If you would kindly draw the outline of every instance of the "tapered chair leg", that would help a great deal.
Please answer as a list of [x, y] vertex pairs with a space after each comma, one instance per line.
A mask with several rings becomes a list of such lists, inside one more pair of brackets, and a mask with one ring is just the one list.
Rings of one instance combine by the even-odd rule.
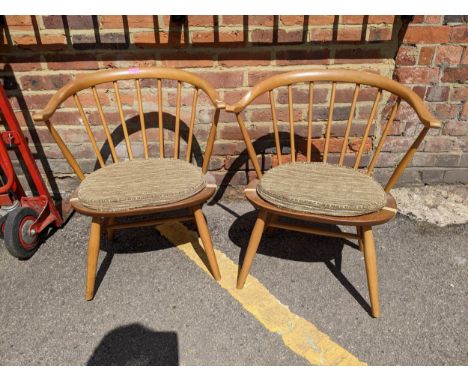
[[372, 231], [372, 227], [362, 227], [363, 235], [364, 255], [368, 286], [371, 305], [371, 313], [373, 317], [379, 317], [380, 315], [379, 295], [378, 286], [377, 259], [376, 261], [375, 245]]
[[108, 226], [106, 229], [107, 233], [107, 238], [109, 242], [112, 242], [114, 233], [114, 229], [110, 228], [109, 226], [115, 223], [115, 219], [114, 217], [110, 217], [107, 222]]
[[93, 299], [94, 295], [94, 289], [96, 274], [98, 257], [99, 253], [100, 240], [101, 224], [102, 224], [101, 219], [97, 218], [93, 218], [91, 225], [90, 235], [88, 247], [87, 269], [86, 284], [86, 292], [85, 299], [89, 301]]
[[356, 228], [357, 230], [357, 234], [359, 237], [358, 241], [359, 249], [362, 252], [364, 252], [363, 237], [363, 231], [361, 226], [357, 226]]
[[268, 216], [267, 212], [264, 210], [260, 210], [251, 235], [245, 255], [241, 270], [237, 282], [237, 288], [242, 289], [245, 283], [247, 277], [249, 273], [252, 263], [261, 240], [265, 225], [266, 220]]
[[220, 280], [221, 277], [215, 254], [213, 248], [212, 242], [204, 215], [200, 206], [196, 206], [193, 210], [198, 231], [202, 241], [208, 260], [211, 270], [213, 276], [215, 280]]

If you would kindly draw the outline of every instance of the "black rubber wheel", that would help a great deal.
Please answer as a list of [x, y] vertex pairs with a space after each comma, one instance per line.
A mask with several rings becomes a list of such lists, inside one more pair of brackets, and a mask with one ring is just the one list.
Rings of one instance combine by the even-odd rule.
[[20, 259], [28, 259], [34, 254], [38, 247], [39, 239], [37, 234], [31, 235], [28, 228], [34, 223], [37, 218], [38, 214], [34, 209], [27, 207], [19, 207], [8, 214], [7, 218], [4, 224], [4, 237], [5, 245], [11, 255]]

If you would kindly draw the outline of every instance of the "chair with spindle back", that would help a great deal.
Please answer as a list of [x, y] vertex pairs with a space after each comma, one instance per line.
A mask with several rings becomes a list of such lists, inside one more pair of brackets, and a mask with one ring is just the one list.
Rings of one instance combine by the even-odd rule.
[[[152, 67], [139, 68], [104, 70], [80, 76], [63, 87], [53, 96], [43, 111], [34, 115], [34, 121], [44, 121], [66, 159], [80, 180], [77, 196], [71, 199], [71, 205], [77, 211], [92, 218], [88, 250], [86, 289], [85, 299], [90, 300], [94, 297], [94, 288], [101, 231], [105, 228], [110, 241], [114, 230], [142, 226], [154, 226], [165, 222], [195, 220], [213, 276], [217, 281], [221, 278], [206, 221], [202, 212], [202, 206], [215, 192], [216, 186], [206, 175], [215, 137], [220, 111], [224, 106], [213, 87], [197, 75], [176, 69]], [[70, 97], [73, 99], [98, 161], [100, 168], [86, 176], [51, 120], [56, 110]], [[203, 92], [215, 109], [208, 136], [201, 169], [192, 163], [194, 159], [193, 151], [197, 104]], [[137, 159], [134, 150], [137, 143], [126, 121], [126, 112], [122, 100], [124, 96], [119, 86], [133, 89], [131, 96], [137, 99], [143, 158]], [[164, 126], [163, 103], [163, 88], [166, 83], [173, 85], [166, 95], [172, 94], [172, 103], [168, 102], [175, 111], [172, 156], [165, 155], [170, 149], [167, 138], [169, 125]], [[157, 103], [158, 115], [157, 121], [158, 133], [154, 138], [158, 156], [150, 158], [151, 145], [143, 105], [149, 99]], [[83, 100], [93, 105], [95, 114], [99, 116], [101, 136], [108, 146], [113, 163], [107, 165], [98, 144], [98, 128], [92, 128], [92, 123], [86, 114]], [[118, 221], [119, 217], [156, 214], [176, 210], [188, 210], [186, 214], [175, 217], [162, 217], [137, 221]], [[109, 106], [112, 90], [117, 106], [121, 125], [112, 132], [109, 126], [111, 110]], [[181, 141], [182, 129], [181, 122], [186, 104], [190, 123], [185, 134], [186, 145], [184, 154]], [[118, 129], [123, 135], [126, 149], [122, 150], [114, 141]], [[157, 89], [155, 94], [142, 92], [144, 83]], [[119, 157], [119, 151], [127, 151]]]
[[[238, 277], [237, 288], [243, 288], [264, 231], [268, 227], [285, 229], [314, 234], [358, 240], [359, 246], [364, 254], [372, 316], [378, 317], [380, 313], [375, 249], [372, 227], [387, 222], [396, 215], [396, 203], [390, 192], [406, 167], [411, 161], [418, 147], [430, 128], [440, 128], [440, 122], [433, 117], [417, 94], [400, 84], [377, 74], [348, 70], [311, 70], [290, 72], [273, 76], [257, 84], [235, 105], [226, 105], [226, 111], [235, 113], [246, 145], [247, 151], [258, 178], [250, 182], [245, 190], [245, 196], [259, 211]], [[371, 177], [386, 138], [389, 134], [402, 101], [406, 101], [418, 116], [424, 127], [391, 175], [384, 188]], [[273, 133], [275, 144], [277, 166], [263, 174], [242, 115], [245, 109], [261, 96], [269, 95]], [[371, 146], [370, 137], [374, 121], [380, 113], [388, 115], [368, 165], [361, 165], [367, 147]], [[340, 232], [282, 221], [278, 217], [285, 217], [304, 221], [356, 227], [356, 233]], [[341, 104], [344, 99], [350, 107], [344, 109], [341, 139], [332, 138], [332, 128], [339, 99]], [[302, 99], [301, 114], [307, 117], [302, 124], [303, 138], [298, 137], [293, 94], [293, 88]], [[367, 121], [361, 124], [362, 137], [356, 138], [351, 132], [357, 111], [368, 116]], [[279, 129], [276, 93], [286, 106], [284, 112], [288, 133]], [[282, 163], [287, 157], [282, 155], [281, 136], [289, 139], [289, 163]], [[386, 98], [391, 111], [382, 113], [379, 105]], [[323, 126], [317, 127], [319, 117], [314, 119], [315, 113], [322, 116]], [[252, 110], [249, 115], [253, 123], [256, 115], [265, 116]], [[360, 98], [372, 102], [372, 106], [359, 101], [360, 92], [365, 96]], [[315, 97], [325, 105], [313, 107]], [[299, 161], [298, 150], [302, 146], [303, 160]], [[332, 159], [332, 146], [335, 153]], [[324, 84], [328, 87], [324, 93]], [[254, 105], [258, 108], [259, 100]], [[333, 158], [337, 163], [330, 163]]]

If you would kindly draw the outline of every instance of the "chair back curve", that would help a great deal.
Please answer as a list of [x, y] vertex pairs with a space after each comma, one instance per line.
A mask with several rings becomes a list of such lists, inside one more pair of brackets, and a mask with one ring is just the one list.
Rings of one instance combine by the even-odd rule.
[[[278, 74], [263, 80], [248, 91], [244, 97], [233, 105], [226, 105], [226, 111], [235, 114], [245, 142], [248, 153], [258, 177], [262, 177], [262, 171], [243, 116], [246, 115], [257, 127], [272, 126], [277, 164], [281, 165], [284, 160], [297, 161], [299, 152], [303, 155], [303, 160], [310, 162], [320, 160], [325, 163], [333, 162], [355, 168], [364, 168], [368, 174], [372, 174], [386, 139], [390, 132], [402, 102], [406, 102], [415, 113], [424, 127], [395, 169], [385, 187], [386, 192], [391, 189], [413, 157], [418, 147], [430, 128], [437, 128], [442, 125], [431, 113], [420, 98], [414, 91], [395, 81], [374, 73], [362, 71], [338, 69], [326, 70], [301, 70]], [[382, 120], [382, 128], [373, 135], [374, 125]], [[262, 109], [262, 103], [268, 105], [269, 113]], [[289, 147], [288, 156], [283, 155], [285, 147]], [[284, 145], [284, 140], [289, 141], [288, 145]]]
[[[44, 122], [70, 165], [80, 179], [84, 179], [84, 173], [78, 162], [52, 122], [54, 115], [61, 106], [64, 112], [78, 112], [81, 124], [85, 129], [100, 167], [105, 166], [108, 161], [116, 163], [124, 158], [131, 160], [141, 156], [148, 160], [153, 151], [160, 158], [170, 157], [191, 162], [194, 158], [194, 133], [195, 127], [206, 130], [205, 136], [207, 140], [204, 153], [198, 148], [203, 159], [202, 172], [206, 173], [213, 148], [220, 111], [225, 106], [215, 89], [205, 80], [196, 74], [173, 68], [153, 67], [137, 67], [133, 68], [103, 70], [87, 74], [79, 75], [56, 92], [42, 111], [33, 115], [34, 120]], [[209, 111], [204, 112], [201, 119], [197, 114], [199, 105], [204, 108], [215, 108], [212, 118]], [[109, 158], [103, 155], [105, 145]], [[151, 107], [155, 111], [153, 116], [148, 112]], [[212, 121], [204, 126], [208, 118]], [[120, 141], [125, 143], [119, 146]]]

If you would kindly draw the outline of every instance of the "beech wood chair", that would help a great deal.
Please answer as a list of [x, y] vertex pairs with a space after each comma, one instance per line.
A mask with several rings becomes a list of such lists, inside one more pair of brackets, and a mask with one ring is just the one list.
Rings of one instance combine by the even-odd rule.
[[[93, 299], [101, 232], [106, 229], [108, 238], [112, 240], [114, 230], [142, 226], [154, 226], [165, 222], [195, 220], [213, 276], [217, 281], [221, 278], [206, 221], [201, 206], [215, 193], [216, 185], [205, 176], [213, 148], [220, 111], [225, 107], [210, 84], [195, 74], [172, 68], [147, 67], [139, 68], [104, 70], [80, 76], [63, 87], [52, 97], [43, 111], [34, 115], [34, 121], [44, 121], [67, 161], [81, 181], [76, 197], [71, 198], [71, 206], [80, 213], [92, 217], [88, 250], [85, 300]], [[86, 176], [71, 151], [54, 126], [51, 120], [58, 107], [72, 97], [99, 163], [100, 168]], [[193, 162], [193, 145], [197, 103], [204, 92], [215, 109], [208, 136], [201, 170]], [[118, 85], [123, 83], [136, 96], [144, 158], [137, 159], [132, 147], [137, 139], [131, 136], [126, 120], [123, 96]], [[95, 113], [99, 115], [105, 141], [108, 145], [113, 163], [106, 164], [97, 142], [95, 127], [94, 132], [79, 95], [87, 96], [86, 102], [95, 104]], [[171, 148], [167, 141], [168, 126], [164, 126], [163, 103], [163, 86], [172, 83], [172, 96], [175, 100], [175, 122], [172, 146], [172, 155], [166, 155]], [[117, 106], [126, 149], [119, 155], [119, 147], [114, 142], [107, 116], [116, 109], [102, 103], [103, 94], [113, 94]], [[157, 158], [150, 158], [151, 147], [142, 102], [149, 99], [157, 104], [158, 126], [155, 149], [159, 154]], [[117, 218], [130, 216], [155, 214], [177, 210], [189, 210], [186, 214], [175, 217], [161, 217], [129, 222], [119, 222]], [[187, 104], [190, 111], [190, 101], [191, 109], [185, 153], [181, 142], [181, 124], [183, 104]], [[158, 90], [155, 95], [142, 93], [143, 84]]]
[[[226, 106], [226, 111], [235, 113], [251, 161], [258, 179], [251, 181], [245, 189], [245, 196], [259, 211], [238, 277], [237, 288], [243, 288], [264, 231], [268, 227], [278, 228], [320, 235], [357, 240], [364, 255], [372, 317], [380, 316], [376, 257], [372, 227], [387, 222], [397, 214], [396, 203], [390, 191], [412, 159], [416, 151], [430, 128], [439, 128], [442, 124], [433, 117], [417, 94], [403, 85], [379, 75], [366, 72], [347, 70], [308, 70], [290, 72], [273, 76], [258, 83], [236, 104]], [[387, 136], [390, 131], [402, 101], [406, 101], [416, 113], [424, 127], [394, 170], [384, 188], [371, 177]], [[277, 166], [263, 174], [257, 156], [242, 115], [245, 109], [263, 95], [268, 95], [271, 112], [271, 121], [274, 137]], [[347, 120], [343, 117], [341, 149], [335, 151], [335, 164], [330, 164], [331, 154], [332, 130], [337, 94], [350, 105]], [[379, 105], [386, 95], [388, 115], [368, 163], [362, 164], [366, 147], [370, 146], [370, 136], [374, 121], [380, 112]], [[297, 159], [300, 144], [295, 128], [297, 124], [293, 96], [293, 86], [302, 86], [302, 115], [307, 116], [302, 126], [306, 136], [302, 140], [304, 164]], [[281, 221], [280, 216], [304, 221], [356, 227], [356, 233], [340, 232]], [[361, 125], [362, 136], [358, 138], [352, 134], [353, 119], [358, 108], [363, 104], [359, 99], [371, 101], [373, 106], [367, 105], [367, 122]], [[280, 133], [277, 108], [277, 93], [285, 106], [282, 116], [286, 126]], [[284, 163], [288, 156], [282, 155], [282, 145], [279, 135], [287, 135], [289, 139], [289, 163]], [[323, 101], [326, 106], [314, 108], [314, 90]], [[313, 118], [315, 112], [322, 115], [323, 125], [318, 127]], [[264, 116], [251, 108], [250, 119], [258, 125], [254, 115]], [[344, 86], [350, 88], [346, 99], [340, 89]], [[323, 98], [323, 86], [331, 87], [331, 91]], [[314, 158], [313, 149], [320, 153]], [[311, 163], [315, 159], [322, 163]], [[359, 98], [360, 90], [364, 96]]]

